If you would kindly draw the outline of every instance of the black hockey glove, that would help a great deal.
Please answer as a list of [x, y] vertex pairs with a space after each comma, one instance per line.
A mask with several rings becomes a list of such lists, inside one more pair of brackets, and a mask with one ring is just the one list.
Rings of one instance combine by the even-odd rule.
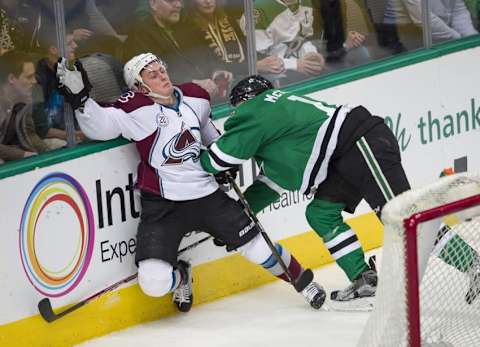
[[234, 180], [235, 179], [239, 170], [239, 166], [235, 166], [225, 171], [220, 172], [214, 175], [215, 179], [216, 180], [218, 184], [225, 185], [223, 184], [228, 184], [229, 182], [227, 178], [227, 173], [231, 173], [230, 174]]
[[80, 61], [75, 61], [73, 70], [68, 69], [66, 58], [60, 58], [56, 66], [56, 73], [59, 86], [59, 90], [65, 98], [66, 101], [71, 104], [71, 105], [74, 110], [79, 108], [84, 105], [84, 104], [89, 97], [89, 93], [92, 87], [88, 79], [88, 76]]

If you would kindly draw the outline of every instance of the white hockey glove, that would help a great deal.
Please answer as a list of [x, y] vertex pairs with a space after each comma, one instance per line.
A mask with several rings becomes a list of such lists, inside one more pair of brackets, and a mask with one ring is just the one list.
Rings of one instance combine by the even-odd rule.
[[89, 98], [89, 93], [92, 87], [88, 79], [87, 73], [78, 59], [74, 64], [74, 70], [68, 69], [66, 59], [62, 57], [59, 60], [56, 66], [56, 73], [60, 91], [68, 103], [70, 103], [74, 110], [79, 108], [84, 105], [85, 101]]

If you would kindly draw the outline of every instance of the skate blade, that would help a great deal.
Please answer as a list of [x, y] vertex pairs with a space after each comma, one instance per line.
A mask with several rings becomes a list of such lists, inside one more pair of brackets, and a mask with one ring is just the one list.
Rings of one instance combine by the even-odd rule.
[[340, 301], [328, 300], [322, 307], [323, 310], [328, 311], [351, 312], [368, 312], [373, 310], [375, 302], [375, 297], [362, 297], [364, 298], [359, 298], [346, 301]]

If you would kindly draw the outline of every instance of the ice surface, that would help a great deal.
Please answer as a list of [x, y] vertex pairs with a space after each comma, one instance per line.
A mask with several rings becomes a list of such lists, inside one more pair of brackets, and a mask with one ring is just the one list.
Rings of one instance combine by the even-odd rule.
[[[275, 281], [274, 283], [213, 302], [193, 307], [188, 314], [179, 314], [124, 330], [80, 344], [76, 347], [156, 347], [160, 346], [191, 347], [215, 347], [219, 346], [238, 347], [298, 347], [355, 347], [370, 312], [340, 312], [311, 309], [300, 294], [296, 293], [291, 286], [281, 281]], [[333, 264], [315, 270], [315, 280], [326, 288], [328, 292], [334, 289], [341, 289], [348, 285], [348, 280], [337, 265]]]

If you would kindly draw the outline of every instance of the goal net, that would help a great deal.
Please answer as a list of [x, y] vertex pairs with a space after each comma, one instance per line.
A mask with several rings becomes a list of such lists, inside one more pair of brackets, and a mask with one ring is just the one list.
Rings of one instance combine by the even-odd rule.
[[368, 321], [358, 344], [359, 347], [421, 347], [445, 347], [449, 346], [464, 347], [480, 346], [480, 175], [466, 174], [458, 174], [442, 178], [429, 186], [403, 193], [388, 203], [382, 211], [382, 218], [385, 228], [384, 246], [375, 307]]

